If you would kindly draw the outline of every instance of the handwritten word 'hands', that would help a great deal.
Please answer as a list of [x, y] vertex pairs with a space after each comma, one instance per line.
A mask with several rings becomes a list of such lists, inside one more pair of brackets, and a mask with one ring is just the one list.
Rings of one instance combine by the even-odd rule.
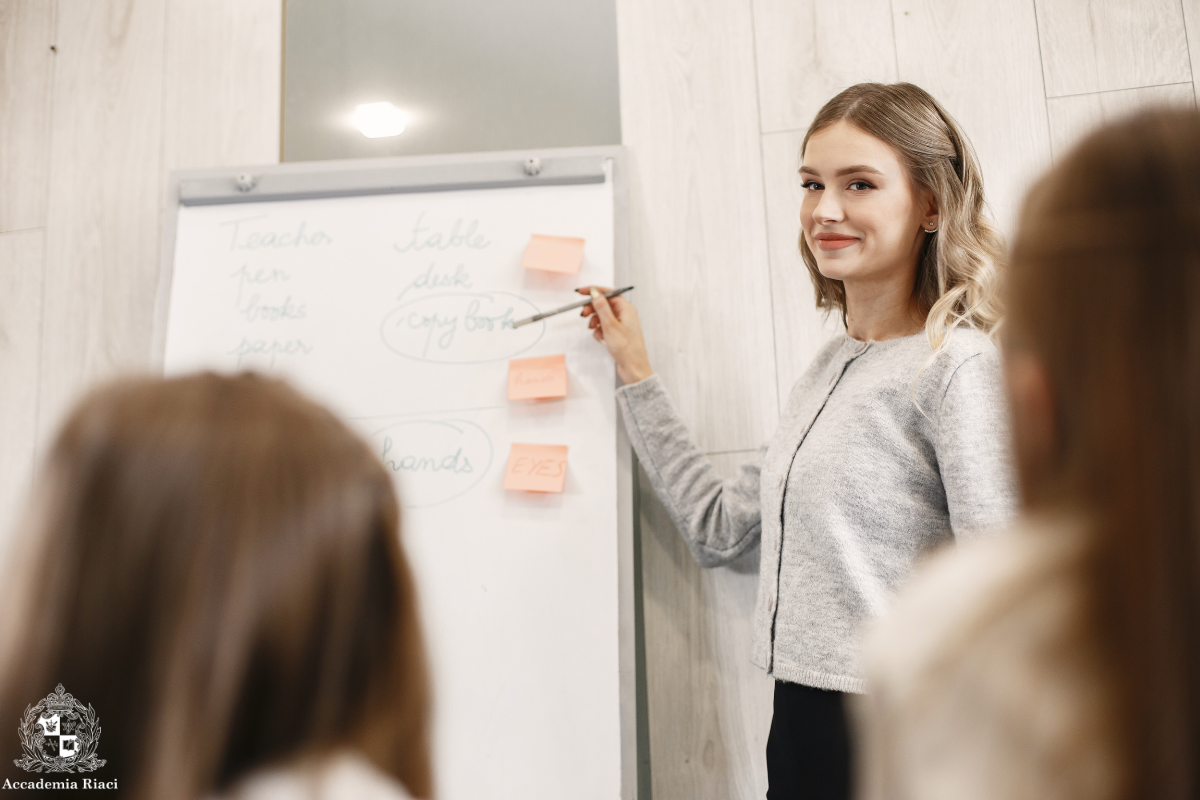
[[611, 289], [599, 287], [586, 287], [576, 290], [581, 294], [590, 294], [592, 302], [582, 308], [581, 316], [590, 317], [589, 326], [596, 340], [604, 343], [616, 364], [618, 375], [625, 384], [638, 382], [654, 374], [645, 345], [636, 307], [622, 296], [609, 299], [603, 295]]

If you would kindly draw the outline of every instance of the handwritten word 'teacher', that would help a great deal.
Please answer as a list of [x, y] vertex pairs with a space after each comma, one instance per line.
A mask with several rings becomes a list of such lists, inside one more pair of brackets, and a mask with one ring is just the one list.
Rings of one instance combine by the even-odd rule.
[[395, 472], [407, 471], [414, 472], [436, 473], [445, 471], [454, 474], [467, 474], [475, 471], [468, 457], [463, 456], [463, 448], [459, 448], [453, 453], [439, 458], [435, 456], [421, 455], [406, 455], [395, 458], [387, 458], [393, 447], [392, 437], [384, 437], [381, 456], [385, 464]]
[[278, 356], [303, 356], [312, 353], [315, 348], [298, 339], [284, 340], [285, 341], [261, 339], [254, 340], [244, 337], [237, 346], [225, 353], [237, 357], [236, 365], [240, 368], [244, 359], [253, 356], [269, 357], [269, 366], [273, 367]]
[[260, 226], [249, 224], [268, 218], [268, 214], [223, 221], [220, 226], [232, 226], [230, 250], [252, 251], [266, 248], [275, 249], [308, 247], [332, 244], [333, 239], [322, 230], [307, 232], [307, 222], [301, 221], [295, 230], [278, 231], [274, 230], [259, 230]]
[[491, 243], [481, 234], [475, 233], [480, 221], [472, 220], [465, 231], [461, 231], [463, 220], [459, 217], [448, 232], [431, 232], [431, 227], [421, 225], [425, 212], [418, 215], [411, 233], [411, 237], [407, 244], [402, 246], [398, 243], [393, 244], [394, 249], [399, 253], [418, 252], [428, 249], [443, 251], [457, 247], [463, 247], [471, 249], [484, 249]]
[[565, 482], [568, 447], [564, 445], [549, 445], [518, 443], [512, 443], [506, 468], [503, 487], [507, 490], [562, 493]]

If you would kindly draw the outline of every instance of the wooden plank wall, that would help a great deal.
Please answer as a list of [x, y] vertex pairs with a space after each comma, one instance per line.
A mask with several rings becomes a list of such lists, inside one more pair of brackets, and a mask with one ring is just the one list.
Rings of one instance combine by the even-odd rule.
[[[963, 123], [979, 151], [997, 215], [1007, 227], [1032, 177], [1090, 127], [1149, 102], [1194, 103], [1192, 52], [1200, 52], [1200, 0], [843, 0], [617, 0], [623, 137], [631, 152], [633, 277], [653, 359], [698, 440], [726, 474], [772, 433], [783, 398], [823, 340], [839, 327], [814, 311], [810, 284], [796, 249], [801, 192], [795, 172], [802, 133], [820, 105], [845, 85], [862, 80], [912, 80], [930, 88]], [[172, 169], [276, 161], [279, 141], [281, 0], [0, 0], [0, 524], [6, 532], [28, 485], [35, 460], [73, 399], [95, 380], [148, 364], [165, 176]], [[703, 571], [694, 565], [663, 510], [643, 484], [641, 512], [651, 789], [658, 799], [761, 798], [766, 790], [764, 748], [770, 717], [771, 682], [749, 664], [750, 619], [757, 579], [755, 553], [731, 568]]]
[[[840, 327], [814, 311], [811, 285], [796, 247], [801, 194], [796, 169], [803, 132], [820, 106], [841, 88], [862, 80], [908, 80], [928, 88], [966, 128], [979, 154], [996, 217], [1007, 230], [1012, 226], [1023, 193], [1040, 171], [1091, 127], [1149, 103], [1195, 103], [1191, 52], [1200, 54], [1200, 0], [857, 0], [617, 0], [623, 137], [633, 156], [633, 280], [653, 362], [701, 444], [728, 474], [768, 436], [788, 391], [823, 341]], [[749, 663], [750, 621], [757, 581], [754, 555], [733, 568], [699, 570], [643, 480], [641, 525], [651, 784], [655, 799], [762, 798], [766, 787], [764, 747], [770, 719], [771, 683]]]
[[6, 539], [24, 498], [38, 451], [47, 445], [67, 408], [93, 381], [148, 366], [159, 261], [160, 227], [167, 173], [174, 169], [278, 161], [282, 13], [281, 0], [1, 0], [0, 5], [0, 438], [0, 525]]

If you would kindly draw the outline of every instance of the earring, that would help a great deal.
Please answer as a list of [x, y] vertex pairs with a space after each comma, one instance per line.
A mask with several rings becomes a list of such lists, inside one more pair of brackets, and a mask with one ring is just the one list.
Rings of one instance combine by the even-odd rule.
[[927, 233], [931, 233], [929, 234], [935, 233], [938, 231], [938, 227], [931, 227], [927, 229]]

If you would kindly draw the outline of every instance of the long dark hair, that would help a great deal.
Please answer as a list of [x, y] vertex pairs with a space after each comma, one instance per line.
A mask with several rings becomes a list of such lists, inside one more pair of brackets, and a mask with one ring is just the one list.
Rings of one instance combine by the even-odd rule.
[[[79, 700], [94, 707], [103, 733], [96, 752], [108, 763], [94, 774], [57, 776], [117, 781], [124, 796], [198, 798], [224, 789], [257, 767], [355, 745], [421, 798], [431, 793], [425, 665], [411, 574], [399, 543], [399, 512], [391, 481], [368, 447], [333, 415], [280, 382], [255, 376], [199, 375], [168, 380], [130, 379], [94, 391], [73, 411], [50, 452], [23, 535], [26, 553], [17, 557], [17, 577], [6, 589], [0, 677], [0, 720], [15, 724], [27, 708], [61, 685]], [[4, 738], [5, 776], [28, 780], [12, 763], [23, 754], [14, 734]]]
[[1089, 602], [1083, 632], [1104, 653], [1118, 722], [1109, 733], [1126, 757], [1124, 797], [1168, 799], [1196, 797], [1200, 788], [1200, 226], [1200, 114], [1163, 110], [1146, 113], [1090, 135], [1035, 186], [1026, 202], [1012, 256], [1007, 348], [1032, 354], [1044, 365], [1054, 400], [1057, 434], [1049, 468], [1021, 464], [1024, 496], [1031, 510], [1068, 510], [1085, 515], [1092, 535], [1079, 574]]

